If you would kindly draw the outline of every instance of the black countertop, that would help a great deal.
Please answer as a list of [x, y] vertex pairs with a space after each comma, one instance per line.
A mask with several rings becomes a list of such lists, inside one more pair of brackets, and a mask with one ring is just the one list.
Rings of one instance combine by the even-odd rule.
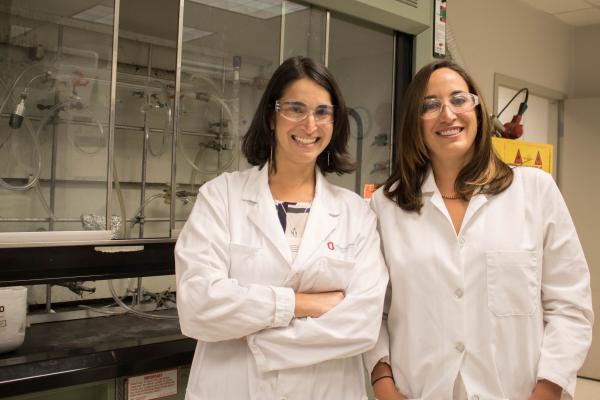
[[[196, 342], [182, 335], [179, 328], [178, 320], [174, 319], [150, 320], [126, 314], [86, 319], [38, 324], [33, 325], [27, 329], [24, 344], [16, 351], [0, 354], [0, 393], [4, 396], [14, 395], [129, 375], [190, 364], [192, 360]], [[156, 313], [176, 315], [175, 309]]]

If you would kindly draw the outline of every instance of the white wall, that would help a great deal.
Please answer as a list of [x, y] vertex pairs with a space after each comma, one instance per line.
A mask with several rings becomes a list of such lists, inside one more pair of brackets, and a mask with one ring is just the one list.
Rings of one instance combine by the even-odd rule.
[[516, 0], [480, 0], [476, 1], [466, 0], [453, 0], [449, 2], [447, 13], [448, 22], [453, 34], [457, 50], [466, 67], [480, 86], [486, 100], [491, 106], [493, 93], [494, 73], [499, 73], [567, 94], [569, 84], [570, 52], [569, 48], [570, 44], [571, 32], [568, 26], [549, 15], [536, 10]]
[[[562, 191], [569, 206], [582, 243], [591, 272], [593, 302], [597, 321], [600, 314], [600, 242], [598, 235], [600, 223], [600, 207], [597, 200], [600, 196], [597, 173], [600, 169], [597, 164], [597, 155], [600, 150], [600, 76], [599, 72], [600, 58], [600, 24], [575, 29], [573, 34], [571, 55], [569, 97], [565, 103], [565, 127], [560, 149], [560, 166], [559, 176]], [[600, 379], [600, 330], [596, 322], [592, 348], [580, 373], [581, 375]]]
[[[561, 188], [575, 224], [591, 270], [592, 288], [592, 294], [597, 320], [600, 313], [600, 247], [597, 233], [600, 225], [600, 208], [597, 203], [600, 196], [600, 189], [598, 175], [597, 156], [600, 149], [600, 97], [580, 99], [568, 99], [565, 103], [565, 132], [560, 143], [560, 176]], [[600, 380], [600, 329], [596, 328], [594, 332], [593, 345], [586, 362], [579, 374]]]
[[596, 97], [600, 96], [600, 76], [599, 72], [600, 64], [600, 24], [574, 29], [572, 39], [570, 73], [571, 81], [569, 93], [569, 97]]

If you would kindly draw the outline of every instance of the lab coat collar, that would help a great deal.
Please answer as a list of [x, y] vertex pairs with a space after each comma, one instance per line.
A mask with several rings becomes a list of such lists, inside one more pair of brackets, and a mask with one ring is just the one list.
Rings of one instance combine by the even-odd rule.
[[436, 192], [439, 192], [437, 186], [435, 182], [434, 176], [431, 168], [429, 168], [424, 182], [421, 189], [423, 195], [428, 194], [426, 195], [431, 195]]
[[316, 169], [315, 200], [318, 200], [319, 206], [322, 206], [324, 211], [333, 216], [338, 216], [340, 213], [339, 205], [339, 201], [335, 201], [334, 190], [334, 185], [328, 182], [324, 175], [320, 171], [317, 167]]
[[269, 165], [265, 164], [262, 168], [255, 166], [249, 171], [249, 175], [242, 192], [242, 200], [249, 204], [248, 217], [257, 227], [263, 234], [267, 240], [271, 242], [290, 266], [292, 258], [290, 249], [278, 218], [273, 198], [268, 185], [268, 177]]
[[[434, 175], [430, 167], [422, 187], [422, 194], [429, 197], [429, 201], [446, 217], [453, 229], [452, 221], [446, 207], [443, 199], [435, 181]], [[470, 200], [464, 217], [461, 226], [461, 232], [466, 227], [480, 208], [488, 201], [488, 195], [476, 192]]]
[[[287, 262], [292, 265], [291, 251], [280, 224], [274, 204], [274, 200], [270, 191], [268, 180], [269, 165], [267, 163], [263, 168], [255, 167], [250, 170], [250, 174], [242, 193], [242, 199], [250, 204], [252, 208], [248, 214], [249, 219], [257, 226], [280, 253]], [[299, 251], [293, 264], [301, 266], [324, 242], [331, 232], [335, 229], [337, 218], [340, 214], [339, 202], [335, 198], [334, 186], [328, 182], [317, 167], [316, 174], [315, 195], [313, 200]]]
[[253, 203], [258, 203], [266, 198], [272, 199], [268, 184], [268, 176], [269, 164], [267, 163], [261, 169], [258, 165], [249, 170], [249, 176], [243, 189], [242, 194], [242, 200], [249, 201]]

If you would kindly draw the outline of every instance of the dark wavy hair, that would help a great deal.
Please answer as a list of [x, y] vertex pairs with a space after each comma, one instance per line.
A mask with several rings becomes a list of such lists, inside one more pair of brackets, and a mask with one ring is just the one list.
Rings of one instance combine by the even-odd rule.
[[427, 65], [419, 71], [409, 85], [402, 101], [397, 135], [396, 158], [391, 175], [384, 184], [384, 194], [404, 210], [420, 212], [423, 204], [421, 187], [425, 180], [431, 164], [429, 153], [424, 141], [420, 111], [432, 73], [438, 69], [447, 68], [456, 72], [464, 79], [470, 92], [478, 96], [480, 103], [476, 108], [477, 130], [473, 145], [473, 156], [458, 174], [455, 184], [455, 191], [460, 198], [468, 201], [475, 193], [498, 194], [512, 184], [513, 174], [512, 169], [500, 159], [493, 149], [490, 131], [491, 127], [487, 109], [480, 91], [470, 75], [459, 65], [449, 60], [438, 60]]
[[288, 59], [279, 66], [269, 81], [247, 133], [243, 136], [242, 151], [250, 165], [258, 165], [261, 169], [269, 160], [271, 169], [276, 172], [276, 160], [270, 160], [271, 155], [274, 156], [276, 143], [274, 134], [271, 128], [271, 123], [275, 117], [275, 102], [282, 97], [283, 93], [289, 85], [298, 80], [304, 78], [310, 79], [329, 92], [335, 109], [332, 138], [326, 149], [317, 158], [317, 164], [322, 173], [334, 172], [340, 175], [354, 171], [355, 166], [347, 150], [347, 144], [349, 136], [349, 124], [346, 105], [338, 85], [327, 68], [307, 57], [296, 56]]

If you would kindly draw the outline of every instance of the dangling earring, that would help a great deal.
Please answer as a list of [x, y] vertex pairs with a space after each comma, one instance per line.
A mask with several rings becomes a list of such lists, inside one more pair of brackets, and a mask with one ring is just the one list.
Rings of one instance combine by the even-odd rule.
[[327, 165], [329, 168], [330, 164], [330, 152], [328, 149], [327, 154]]
[[270, 156], [269, 160], [270, 168], [272, 168], [273, 164], [273, 148], [275, 143], [274, 136], [275, 135], [274, 130], [271, 130], [271, 139], [270, 152]]

